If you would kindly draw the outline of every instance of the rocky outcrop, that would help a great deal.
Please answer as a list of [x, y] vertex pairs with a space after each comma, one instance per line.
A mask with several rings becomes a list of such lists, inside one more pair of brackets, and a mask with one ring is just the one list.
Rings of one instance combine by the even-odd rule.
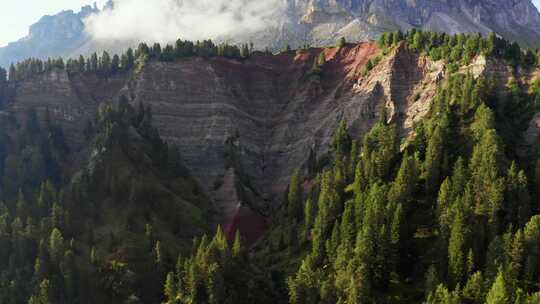
[[297, 34], [300, 28], [299, 38], [307, 37], [315, 44], [326, 44], [334, 42], [339, 36], [344, 36], [353, 41], [363, 40], [367, 38], [376, 38], [381, 31], [401, 29], [419, 28], [450, 33], [459, 33], [463, 32], [472, 33], [487, 33], [493, 31], [509, 39], [519, 41], [525, 45], [536, 46], [540, 45], [540, 15], [531, 0], [496, 1], [492, 0], [470, 1], [465, 0], [451, 1], [430, 1], [422, 0], [418, 1], [402, 0], [299, 0], [290, 5], [293, 11], [291, 15], [294, 20], [290, 24], [298, 24], [299, 26], [286, 27], [282, 30]]
[[48, 15], [43, 17], [37, 22], [30, 27], [29, 32], [27, 36], [0, 49], [0, 66], [6, 67], [13, 63], [32, 57], [34, 58], [63, 57], [72, 55], [79, 48], [90, 39], [85, 33], [83, 19], [87, 16], [98, 11], [97, 7], [85, 6], [77, 13], [71, 10], [63, 11], [53, 16]]

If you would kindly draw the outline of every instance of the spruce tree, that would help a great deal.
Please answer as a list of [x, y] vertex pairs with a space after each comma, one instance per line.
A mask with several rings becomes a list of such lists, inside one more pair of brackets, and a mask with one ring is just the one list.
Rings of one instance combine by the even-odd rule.
[[54, 228], [51, 233], [49, 239], [49, 246], [50, 254], [54, 261], [55, 261], [59, 262], [64, 253], [64, 239], [59, 229], [55, 228]]
[[427, 149], [426, 154], [426, 189], [430, 192], [436, 191], [441, 180], [443, 174], [442, 169], [443, 171], [442, 164], [444, 156], [444, 147], [443, 145], [444, 141], [442, 128], [439, 126], [437, 126], [429, 140]]
[[486, 297], [486, 304], [505, 304], [509, 303], [511, 298], [507, 289], [506, 282], [502, 269], [499, 269], [499, 272], [493, 284]]
[[300, 218], [301, 208], [302, 192], [301, 187], [301, 183], [300, 170], [296, 169], [293, 174], [289, 186], [287, 198], [288, 202], [288, 215], [292, 218]]
[[232, 251], [232, 256], [235, 257], [240, 257], [243, 251], [241, 239], [241, 235], [239, 230], [237, 230], [235, 234], [235, 237], [233, 242]]
[[448, 249], [448, 264], [450, 277], [453, 284], [456, 285], [462, 282], [465, 274], [465, 261], [466, 229], [464, 220], [463, 215], [459, 210], [453, 222], [451, 229], [449, 242]]
[[177, 290], [175, 281], [175, 277], [173, 273], [169, 272], [167, 275], [165, 282], [164, 291], [165, 296], [167, 304], [173, 304], [177, 303], [176, 300], [176, 290]]

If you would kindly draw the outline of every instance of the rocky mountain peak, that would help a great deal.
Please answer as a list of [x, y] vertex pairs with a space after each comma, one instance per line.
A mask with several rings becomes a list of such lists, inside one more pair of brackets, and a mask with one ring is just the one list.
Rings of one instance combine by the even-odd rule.
[[381, 31], [398, 29], [406, 30], [414, 27], [451, 33], [472, 32], [488, 33], [494, 31], [503, 36], [530, 46], [537, 46], [540, 42], [540, 14], [536, 8], [530, 0], [495, 1], [491, 0], [428, 1], [424, 0], [300, 0], [294, 2], [295, 22], [304, 26], [304, 35], [309, 37], [316, 44], [322, 44], [334, 40], [339, 36], [344, 36], [352, 40], [375, 38]]

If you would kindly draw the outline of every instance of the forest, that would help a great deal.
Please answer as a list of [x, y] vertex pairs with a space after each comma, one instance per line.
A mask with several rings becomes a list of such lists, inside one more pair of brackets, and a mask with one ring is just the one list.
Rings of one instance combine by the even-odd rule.
[[[479, 56], [506, 64], [513, 74], [540, 66], [540, 54], [494, 35], [454, 35], [414, 30], [384, 33], [378, 41], [380, 55], [368, 62], [362, 75], [367, 75], [394, 49], [403, 45], [418, 55], [447, 63], [446, 75], [430, 105], [429, 116], [414, 125], [411, 138], [402, 138], [397, 123], [389, 121], [385, 108], [378, 113], [378, 121], [363, 138], [352, 138], [344, 119], [335, 131], [329, 151], [311, 164], [296, 168], [276, 211], [271, 216], [272, 227], [257, 243], [247, 246], [238, 230], [233, 240], [227, 238], [219, 225], [211, 202], [183, 163], [177, 148], [164, 141], [153, 124], [152, 109], [144, 104], [131, 105], [124, 96], [114, 104], [102, 104], [94, 120], [86, 122], [84, 159], [66, 145], [63, 131], [47, 114], [41, 120], [33, 110], [23, 119], [7, 114], [0, 129], [0, 304], [122, 303], [213, 304], [232, 303], [350, 304], [361, 303], [424, 303], [517, 304], [540, 303], [540, 141], [524, 151], [520, 144], [531, 119], [540, 109], [540, 77], [529, 85], [516, 77], [501, 90], [494, 79], [483, 76], [475, 77], [462, 69]], [[65, 69], [70, 73], [92, 73], [105, 78], [120, 73], [136, 73], [150, 60], [169, 62], [195, 56], [205, 59], [218, 56], [243, 61], [255, 51], [248, 43], [240, 46], [178, 40], [175, 45], [143, 44], [120, 55], [94, 54], [88, 58], [39, 60], [29, 59], [0, 72], [0, 104], [8, 86], [54, 69]], [[309, 72], [325, 81], [325, 59], [318, 56]], [[342, 48], [347, 44], [342, 38], [332, 48]], [[282, 52], [294, 52], [289, 45]]]

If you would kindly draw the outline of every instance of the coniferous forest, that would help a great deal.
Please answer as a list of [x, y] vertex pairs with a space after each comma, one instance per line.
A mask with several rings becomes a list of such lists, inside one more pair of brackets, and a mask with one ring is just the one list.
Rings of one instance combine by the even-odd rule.
[[[94, 120], [86, 122], [84, 153], [69, 150], [62, 128], [47, 116], [39, 120], [35, 111], [26, 112], [24, 119], [8, 114], [0, 129], [0, 304], [123, 303], [213, 304], [230, 303], [352, 304], [361, 303], [424, 303], [517, 304], [540, 303], [540, 142], [524, 149], [520, 144], [531, 119], [540, 109], [540, 77], [527, 84], [517, 77], [502, 89], [493, 78], [472, 75], [465, 68], [479, 56], [505, 65], [514, 73], [539, 66], [540, 54], [495, 36], [455, 35], [415, 30], [383, 34], [378, 42], [379, 55], [367, 63], [362, 75], [368, 76], [392, 50], [404, 46], [419, 56], [446, 63], [445, 79], [437, 88], [427, 116], [414, 124], [411, 137], [405, 138], [384, 108], [378, 115], [378, 122], [360, 139], [349, 132], [345, 119], [334, 132], [328, 153], [293, 172], [288, 189], [271, 215], [272, 226], [258, 242], [247, 244], [239, 231], [229, 239], [219, 225], [211, 201], [183, 163], [177, 148], [164, 141], [154, 125], [151, 106], [132, 105], [123, 97], [113, 104], [102, 103]], [[138, 73], [148, 61], [170, 62], [191, 57], [224, 57], [241, 62], [253, 54], [252, 46], [215, 45], [212, 41], [192, 42], [179, 40], [173, 47], [141, 44], [137, 50], [111, 56], [106, 52], [68, 61], [30, 59], [0, 72], [0, 102], [6, 101], [4, 87], [54, 69], [64, 69], [71, 73], [92, 73], [104, 78], [120, 73]], [[324, 80], [325, 56], [315, 59], [309, 76]], [[347, 44], [341, 39], [335, 47], [342, 48]], [[289, 46], [282, 52], [293, 52]]]

